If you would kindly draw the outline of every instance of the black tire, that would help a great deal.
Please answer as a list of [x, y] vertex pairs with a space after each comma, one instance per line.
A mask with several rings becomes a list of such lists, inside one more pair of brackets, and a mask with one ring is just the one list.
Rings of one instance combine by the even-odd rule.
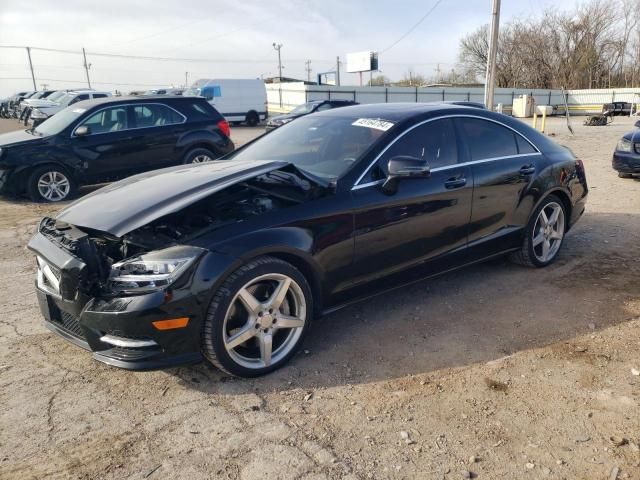
[[[266, 374], [283, 366], [294, 356], [301, 346], [310, 327], [313, 314], [313, 298], [310, 286], [302, 273], [292, 265], [284, 261], [273, 257], [264, 256], [253, 260], [239, 268], [226, 279], [221, 287], [216, 291], [208, 309], [201, 333], [202, 352], [205, 358], [215, 366], [228, 374], [240, 377], [254, 377]], [[250, 368], [241, 364], [229, 354], [225, 345], [225, 319], [234, 299], [240, 290], [248, 284], [259, 277], [272, 274], [288, 276], [299, 288], [298, 292], [304, 295], [305, 306], [304, 323], [297, 339], [284, 350], [282, 356], [267, 366], [254, 365]], [[280, 330], [284, 335], [288, 335], [287, 329]], [[262, 328], [255, 325], [256, 329]], [[274, 350], [276, 344], [274, 340]]]
[[628, 179], [633, 177], [633, 175], [632, 174], [619, 172], [618, 174], [619, 178]]
[[[549, 265], [556, 260], [562, 246], [566, 232], [567, 220], [568, 222], [566, 208], [562, 200], [553, 194], [545, 198], [534, 211], [530, 218], [524, 233], [524, 238], [522, 246], [518, 251], [511, 253], [509, 257], [512, 262], [529, 267], [541, 268]], [[549, 208], [552, 204], [560, 206], [563, 220], [562, 235], [559, 245], [552, 256], [546, 260], [541, 260], [537, 254], [533, 243], [534, 235], [534, 230], [538, 223], [538, 219], [542, 210]]]
[[[206, 148], [196, 148], [191, 150], [186, 153], [183, 160], [183, 164], [194, 164], [205, 163], [208, 161], [214, 160], [219, 157], [212, 151]], [[200, 161], [197, 159], [201, 159], [204, 157], [209, 158], [209, 160]]]
[[[56, 165], [44, 165], [33, 170], [29, 176], [27, 184], [27, 194], [32, 201], [37, 202], [43, 202], [52, 203], [69, 200], [75, 196], [77, 189], [77, 184], [72, 175], [67, 172], [64, 168]], [[47, 198], [41, 191], [39, 187], [40, 180], [47, 175], [54, 175], [54, 178], [64, 178], [68, 183], [68, 188], [64, 188], [60, 185], [59, 191], [67, 193], [64, 196], [56, 195], [51, 198]]]
[[258, 124], [260, 120], [258, 115], [256, 111], [251, 111], [247, 113], [245, 121], [246, 122], [248, 126], [254, 127]]

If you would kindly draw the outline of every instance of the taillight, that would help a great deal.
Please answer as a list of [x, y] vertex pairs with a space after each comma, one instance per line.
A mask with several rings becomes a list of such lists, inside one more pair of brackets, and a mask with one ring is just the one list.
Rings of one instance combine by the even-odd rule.
[[225, 119], [218, 121], [217, 125], [220, 130], [225, 136], [230, 137], [230, 128], [229, 124]]
[[584, 165], [582, 160], [578, 159], [576, 159], [575, 165], [577, 177], [582, 183], [586, 183], [586, 177]]

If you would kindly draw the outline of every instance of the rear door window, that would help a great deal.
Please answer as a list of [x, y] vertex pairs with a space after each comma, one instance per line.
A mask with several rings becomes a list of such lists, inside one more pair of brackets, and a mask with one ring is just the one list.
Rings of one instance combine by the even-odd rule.
[[136, 124], [136, 128], [141, 128], [156, 127], [179, 124], [184, 122], [184, 117], [174, 110], [162, 104], [147, 104], [143, 105], [137, 105], [133, 107], [134, 113], [134, 117]]
[[81, 94], [79, 95], [70, 101], [68, 105], [72, 105], [80, 101], [87, 100], [90, 98], [89, 94]]
[[512, 156], [518, 154], [518, 149], [516, 141], [516, 134], [511, 130], [503, 126], [493, 122], [476, 118], [457, 118], [456, 120], [460, 128], [463, 139], [467, 143], [472, 161], [482, 160], [500, 157]]

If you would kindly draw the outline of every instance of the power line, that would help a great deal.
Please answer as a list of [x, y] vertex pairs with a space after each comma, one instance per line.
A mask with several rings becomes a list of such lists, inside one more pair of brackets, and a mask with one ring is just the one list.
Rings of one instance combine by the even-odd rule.
[[383, 53], [389, 50], [399, 43], [405, 38], [423, 22], [437, 7], [443, 0], [437, 0], [435, 3], [423, 17], [400, 37], [400, 38], [386, 48], [380, 51], [379, 53]]
[[[192, 58], [172, 57], [160, 57], [137, 55], [132, 55], [108, 53], [100, 52], [86, 51], [87, 55], [112, 58], [125, 58], [141, 60], [201, 63], [223, 63], [236, 64], [273, 63], [269, 60], [255, 59], [239, 59], [235, 60], [227, 59], [220, 59], [202, 58], [196, 59]], [[32, 50], [71, 54], [82, 55], [82, 50], [75, 50], [59, 49], [40, 47], [28, 47]], [[4, 45], [0, 45], [0, 48], [15, 49], [23, 49], [27, 48], [26, 46]], [[332, 61], [325, 59], [311, 59], [314, 61], [327, 63]], [[303, 62], [307, 59], [290, 59], [289, 62]]]

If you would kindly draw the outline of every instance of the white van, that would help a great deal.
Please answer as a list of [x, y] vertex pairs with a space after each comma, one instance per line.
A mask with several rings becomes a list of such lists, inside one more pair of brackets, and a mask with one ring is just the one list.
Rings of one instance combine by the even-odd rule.
[[245, 122], [251, 126], [255, 126], [262, 120], [267, 120], [267, 104], [266, 89], [263, 81], [259, 79], [200, 79], [182, 94], [185, 96], [203, 96], [230, 122]]

